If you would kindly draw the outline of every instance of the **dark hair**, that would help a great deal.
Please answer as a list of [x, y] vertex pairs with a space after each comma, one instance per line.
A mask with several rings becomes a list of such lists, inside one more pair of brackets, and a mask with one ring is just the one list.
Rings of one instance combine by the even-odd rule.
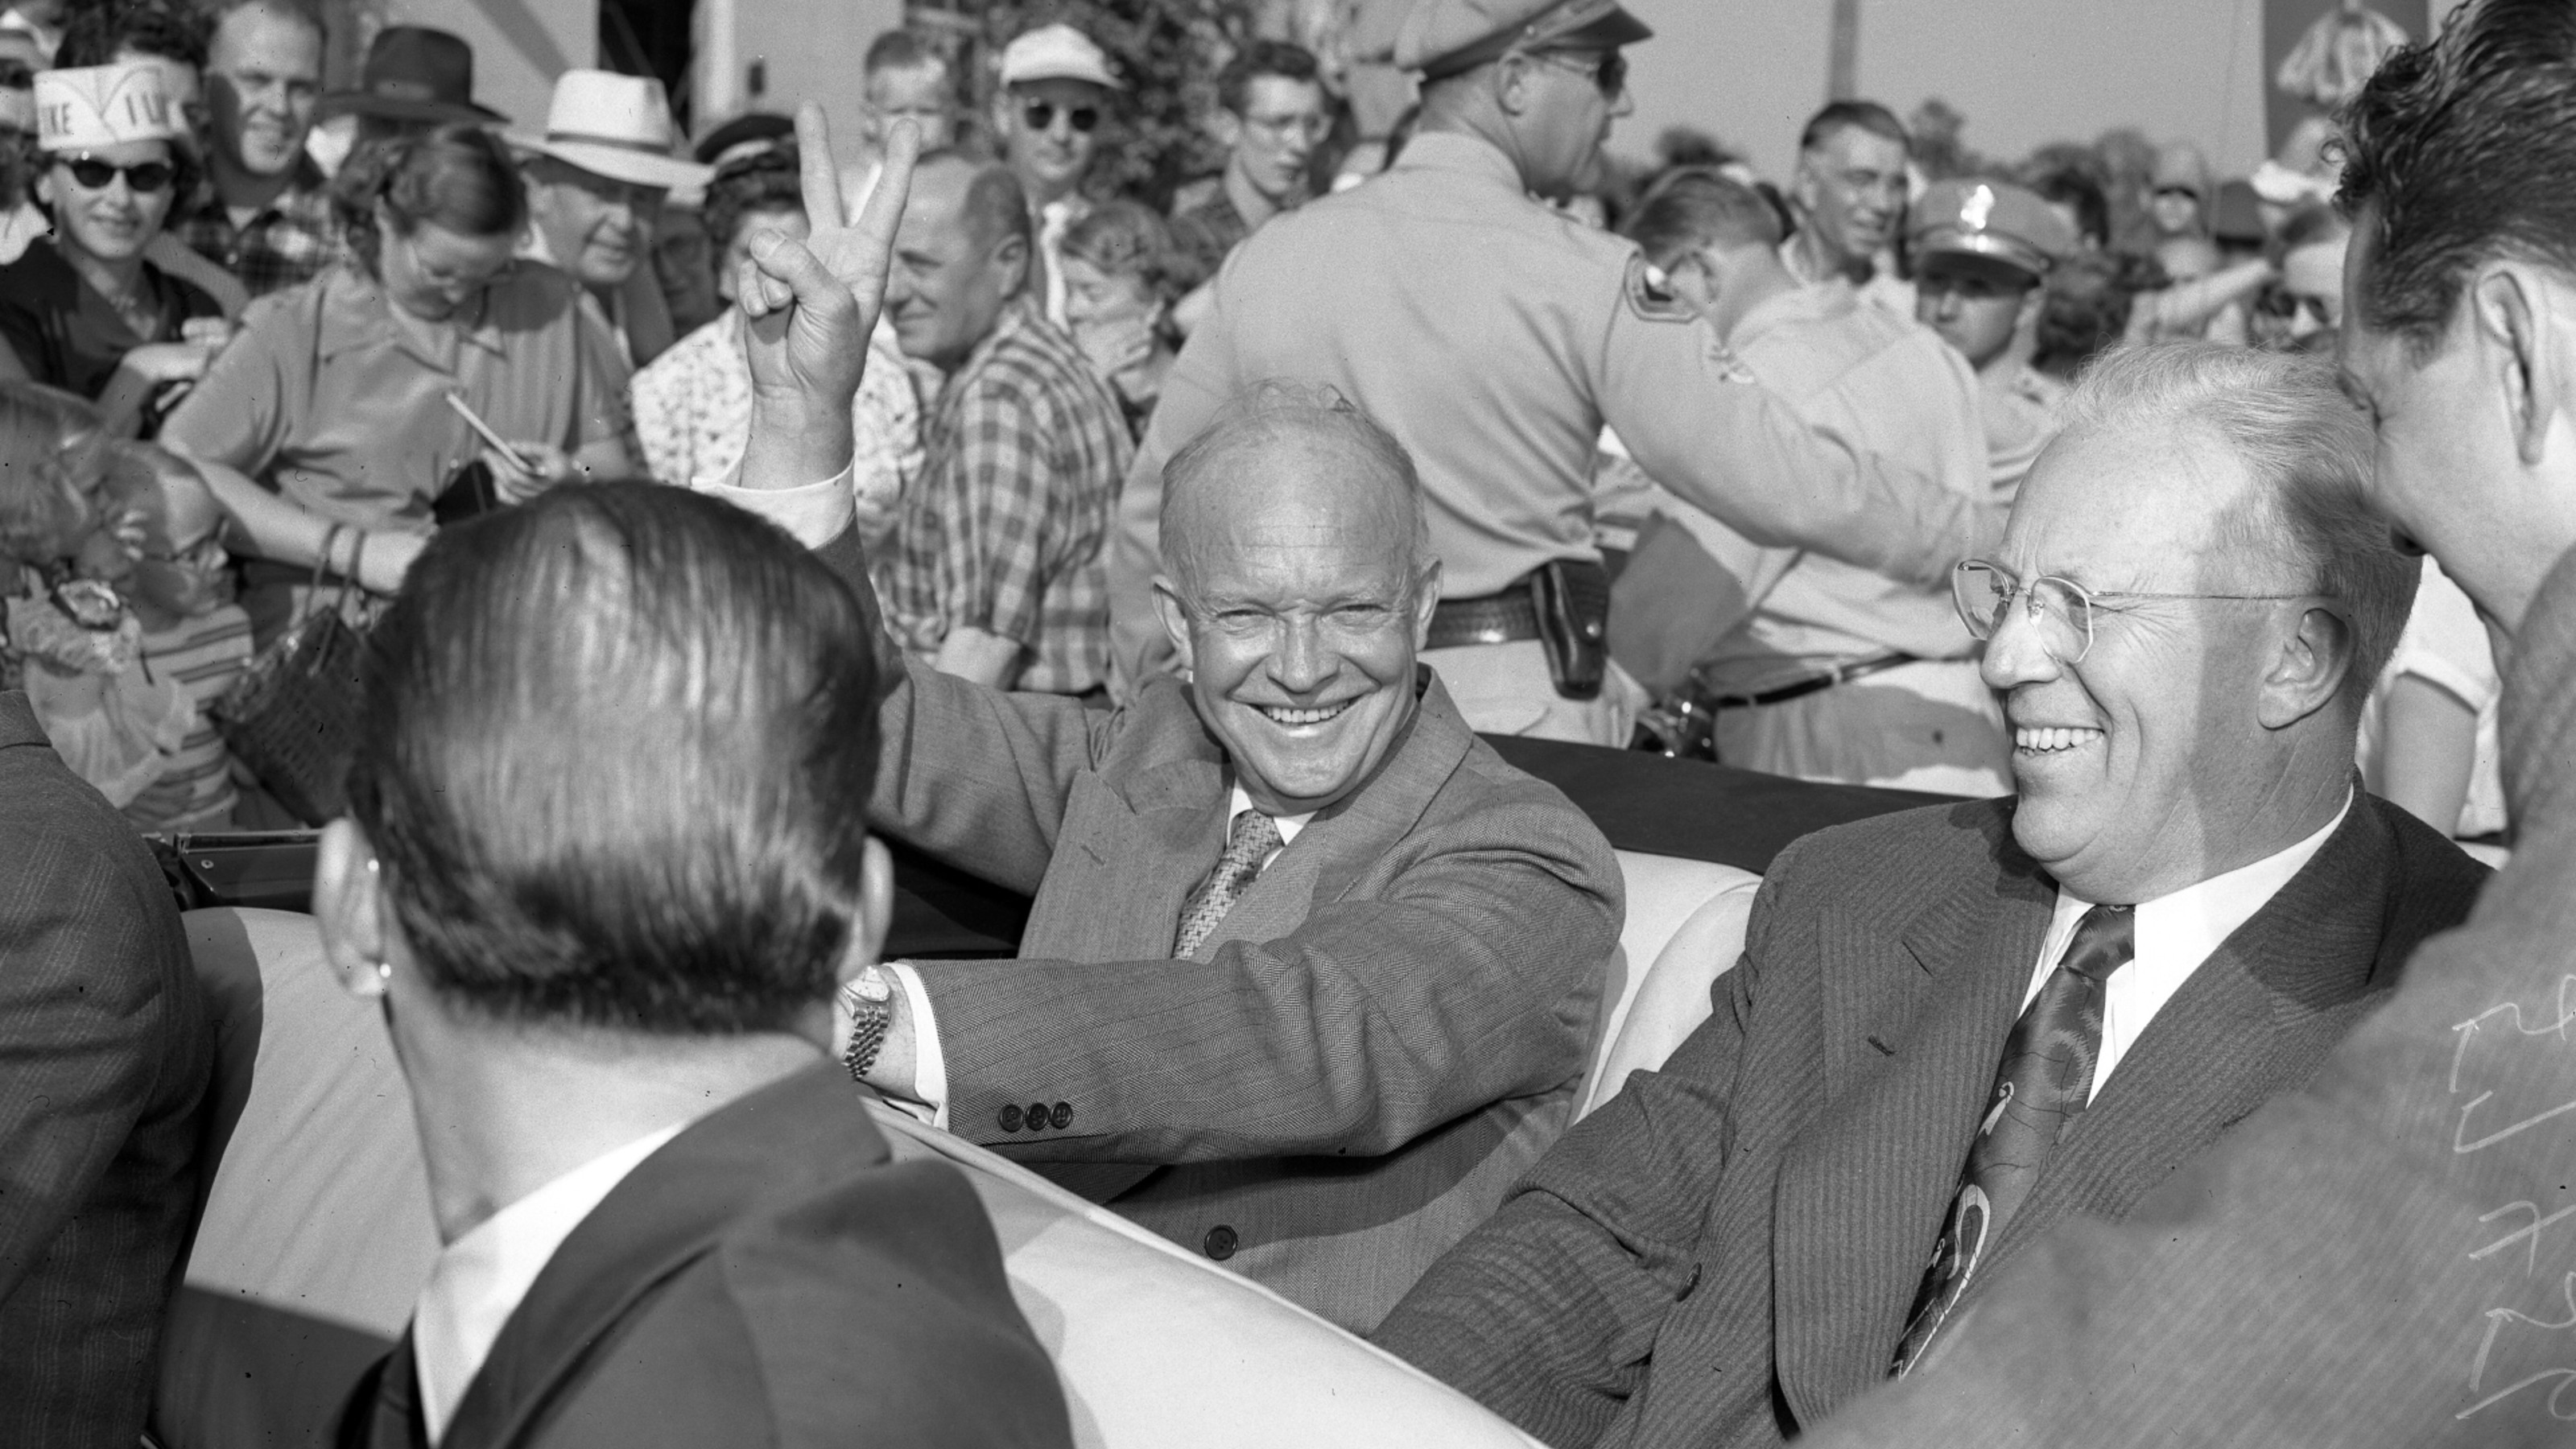
[[836, 575], [775, 526], [712, 497], [650, 483], [568, 485], [436, 535], [371, 637], [363, 671], [361, 743], [349, 777], [350, 808], [381, 860], [397, 916], [431, 990], [493, 1019], [670, 1035], [711, 1035], [779, 1029], [831, 994], [839, 961], [862, 929], [864, 817], [874, 776], [879, 675], [869, 615]]
[[2071, 207], [2075, 213], [2077, 232], [2097, 247], [2107, 246], [2110, 234], [2110, 210], [2104, 191], [2092, 178], [2073, 168], [2056, 168], [2034, 175], [2028, 183], [2029, 189], [2046, 201]]
[[1882, 104], [1864, 100], [1842, 100], [1829, 103], [1810, 118], [1800, 133], [1799, 147], [1801, 151], [1816, 148], [1843, 130], [1858, 128], [1894, 142], [1911, 153], [1912, 138], [1900, 120]]
[[1007, 164], [973, 150], [954, 146], [937, 149], [919, 158], [916, 175], [936, 165], [960, 165], [969, 169], [971, 178], [963, 206], [980, 244], [996, 246], [1006, 238], [1015, 237], [1031, 248], [1037, 243], [1024, 189]]
[[1319, 83], [1319, 63], [1312, 52], [1294, 43], [1260, 38], [1246, 45], [1221, 71], [1216, 82], [1217, 101], [1224, 109], [1240, 118], [1247, 113], [1253, 80], [1265, 76], [1301, 83]]
[[1652, 190], [1624, 229], [1656, 266], [1668, 266], [1686, 253], [1711, 244], [1777, 246], [1782, 234], [1777, 211], [1760, 193], [1712, 171], [1692, 168], [1671, 173]]
[[746, 216], [765, 211], [804, 209], [798, 148], [792, 141], [732, 160], [717, 168], [707, 187], [702, 218], [710, 243], [720, 253], [732, 240]]
[[2333, 241], [2351, 235], [2350, 222], [2333, 208], [2320, 204], [2311, 204], [2300, 209], [2285, 220], [2267, 250], [2275, 265], [2291, 252], [2310, 245]]
[[328, 26], [318, 0], [211, 0], [200, 6], [210, 49], [212, 36], [224, 20], [241, 11], [256, 8], [277, 16], [303, 24], [327, 40]]
[[2419, 361], [2437, 347], [2456, 310], [2461, 289], [2473, 268], [2497, 257], [2513, 257], [2576, 274], [2576, 9], [2562, 0], [2486, 0], [2452, 17], [2437, 41], [2405, 47], [2386, 59], [2341, 117], [2347, 158], [2339, 201], [2348, 212], [2372, 211], [2374, 244], [2354, 295], [2361, 321], [2403, 336]]
[[899, 28], [880, 33], [870, 44], [863, 58], [862, 76], [872, 76], [883, 71], [921, 68], [932, 65], [949, 67], [949, 60], [944, 54], [930, 46], [909, 30]]
[[1151, 294], [1166, 302], [1176, 301], [1183, 290], [1182, 264], [1163, 217], [1141, 203], [1120, 199], [1101, 203], [1067, 229], [1060, 245], [1065, 258], [1083, 261], [1109, 274], [1143, 278]]
[[107, 3], [78, 7], [67, 23], [54, 63], [59, 68], [93, 67], [111, 63], [121, 50], [177, 61], [202, 71], [207, 61], [209, 24], [197, 11], [166, 6], [153, 0], [111, 0]]
[[501, 142], [478, 124], [450, 123], [416, 134], [363, 143], [344, 164], [332, 186], [332, 203], [350, 251], [374, 275], [381, 247], [374, 210], [381, 200], [400, 234], [407, 236], [428, 221], [464, 236], [516, 235], [527, 221], [528, 206], [519, 173]]

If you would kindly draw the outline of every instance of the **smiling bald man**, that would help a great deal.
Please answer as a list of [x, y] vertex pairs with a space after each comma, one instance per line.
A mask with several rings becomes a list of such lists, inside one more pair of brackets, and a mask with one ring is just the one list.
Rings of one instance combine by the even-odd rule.
[[1156, 606], [1189, 677], [1156, 679], [1116, 714], [1058, 697], [995, 691], [914, 664], [881, 712], [887, 750], [871, 815], [880, 830], [1036, 899], [1018, 960], [899, 963], [854, 988], [851, 1061], [872, 1086], [931, 1107], [938, 1123], [1038, 1169], [1347, 1327], [1366, 1332], [1437, 1255], [1482, 1220], [1570, 1119], [1624, 902], [1605, 839], [1557, 790], [1509, 766], [1469, 731], [1442, 684], [1416, 660], [1440, 589], [1412, 461], [1392, 436], [1335, 396], [1270, 387], [1240, 402], [1170, 464]]

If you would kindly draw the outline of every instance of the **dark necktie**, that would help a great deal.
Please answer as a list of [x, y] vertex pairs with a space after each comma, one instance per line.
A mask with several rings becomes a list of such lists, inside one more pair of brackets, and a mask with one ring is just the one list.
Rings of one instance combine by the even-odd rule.
[[1280, 848], [1283, 841], [1275, 821], [1256, 809], [1245, 809], [1232, 818], [1228, 843], [1209, 876], [1191, 893], [1181, 912], [1174, 951], [1175, 959], [1192, 959], [1204, 942], [1257, 877], [1270, 853]]
[[2134, 908], [2096, 904], [2080, 920], [2064, 956], [2009, 1034], [1986, 1116], [1971, 1146], [1966, 1167], [1893, 1367], [1900, 1376], [1911, 1369], [1949, 1313], [2005, 1224], [2025, 1200], [2047, 1156], [2089, 1100], [2101, 1044], [2106, 980], [2134, 957]]

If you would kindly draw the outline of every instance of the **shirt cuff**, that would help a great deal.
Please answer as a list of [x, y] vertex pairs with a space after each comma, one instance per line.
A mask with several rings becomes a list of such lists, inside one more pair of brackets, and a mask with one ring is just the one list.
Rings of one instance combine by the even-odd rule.
[[915, 1064], [910, 1097], [930, 1110], [929, 1125], [942, 1130], [948, 1129], [946, 1068], [931, 1001], [916, 969], [910, 963], [892, 962], [885, 967], [900, 982], [914, 1027]]
[[851, 528], [856, 514], [852, 467], [846, 467], [828, 480], [791, 489], [759, 490], [738, 486], [738, 467], [727, 474], [694, 479], [691, 489], [723, 499], [776, 524], [809, 549], [820, 549]]

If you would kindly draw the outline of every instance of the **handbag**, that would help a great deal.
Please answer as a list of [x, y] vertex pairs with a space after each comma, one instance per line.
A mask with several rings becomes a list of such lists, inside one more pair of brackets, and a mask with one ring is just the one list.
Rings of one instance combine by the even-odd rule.
[[346, 811], [345, 777], [356, 750], [364, 637], [346, 622], [343, 611], [351, 584], [346, 577], [327, 606], [321, 605], [323, 568], [343, 527], [336, 524], [327, 532], [305, 600], [290, 628], [257, 654], [209, 710], [231, 752], [288, 811], [310, 826], [322, 826]]

